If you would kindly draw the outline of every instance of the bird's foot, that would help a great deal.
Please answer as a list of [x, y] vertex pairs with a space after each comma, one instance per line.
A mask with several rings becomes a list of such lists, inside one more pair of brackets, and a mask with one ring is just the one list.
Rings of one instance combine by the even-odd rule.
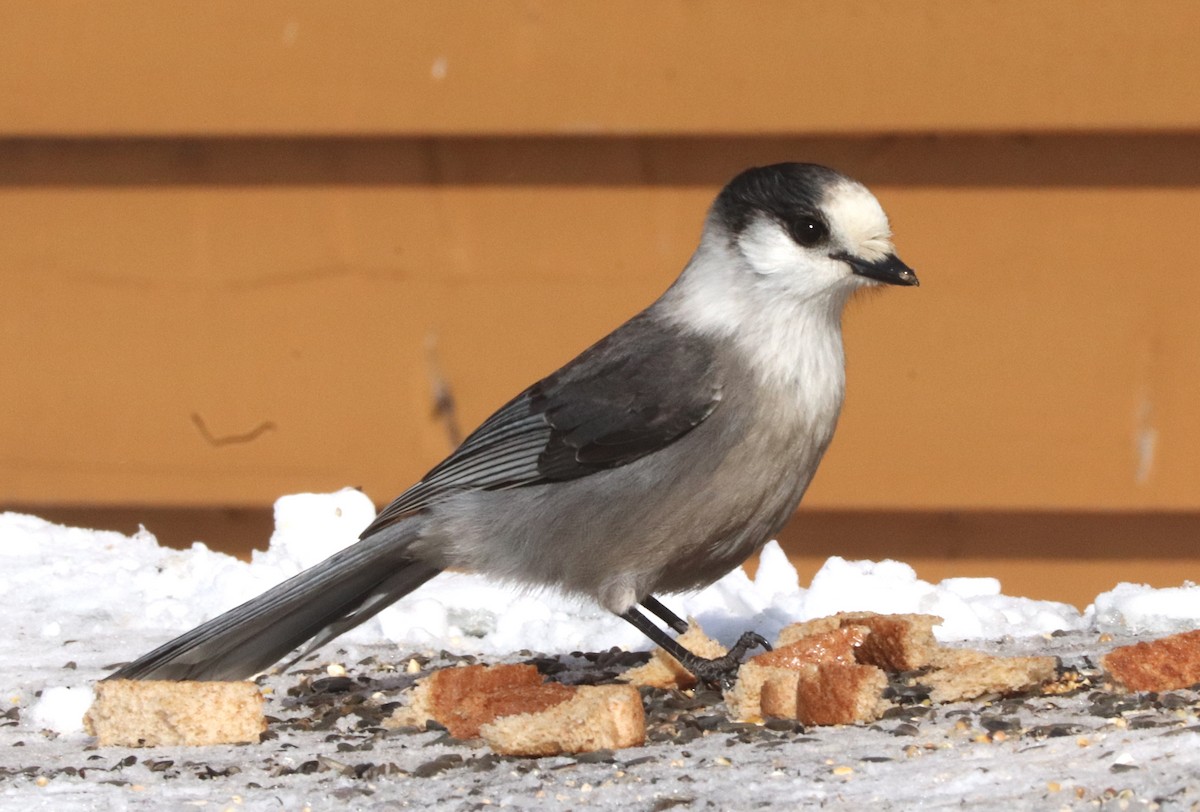
[[760, 647], [767, 651], [773, 650], [768, 641], [756, 632], [747, 631], [743, 633], [737, 642], [729, 652], [721, 657], [709, 659], [694, 655], [682, 664], [701, 682], [726, 691], [733, 686], [744, 655], [750, 650]]

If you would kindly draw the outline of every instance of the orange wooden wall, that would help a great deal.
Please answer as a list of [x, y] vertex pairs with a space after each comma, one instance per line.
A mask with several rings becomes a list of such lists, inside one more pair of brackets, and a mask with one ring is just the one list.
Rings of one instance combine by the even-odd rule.
[[447, 426], [433, 411], [435, 382], [450, 388], [464, 430], [525, 384], [564, 361], [659, 294], [689, 257], [707, 201], [744, 165], [780, 160], [825, 161], [871, 185], [891, 214], [901, 255], [920, 272], [923, 287], [864, 298], [848, 311], [849, 398], [836, 441], [787, 541], [813, 560], [871, 536], [871, 551], [924, 560], [923, 575], [1004, 573], [1019, 588], [1077, 599], [1118, 578], [1194, 579], [1200, 520], [1200, 265], [1194, 245], [1200, 218], [1200, 6], [1190, 2], [662, 2], [212, 3], [191, 7], [157, 3], [0, 2], [0, 504], [31, 509], [262, 511], [281, 493], [359, 485], [382, 503], [447, 452]]

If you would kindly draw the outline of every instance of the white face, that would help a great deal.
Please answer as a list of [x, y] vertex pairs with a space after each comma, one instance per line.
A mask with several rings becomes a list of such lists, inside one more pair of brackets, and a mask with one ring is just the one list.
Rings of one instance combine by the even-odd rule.
[[682, 275], [657, 304], [658, 312], [692, 330], [721, 337], [740, 348], [764, 381], [780, 386], [782, 391], [809, 399], [804, 412], [836, 416], [845, 374], [840, 324], [843, 307], [852, 292], [879, 282], [854, 272], [847, 257], [869, 265], [893, 257], [889, 223], [879, 203], [864, 186], [842, 177], [824, 188], [816, 211], [785, 212], [778, 217], [758, 210], [733, 238], [719, 208], [712, 209], [699, 248]]
[[833, 257], [842, 252], [870, 262], [882, 259], [893, 252], [890, 228], [886, 215], [875, 197], [863, 186], [853, 181], [845, 180], [827, 190], [821, 209], [830, 233], [810, 246], [801, 245], [783, 225], [766, 215], [761, 215], [743, 230], [736, 241], [736, 246], [762, 284], [776, 293], [806, 298], [824, 293], [848, 293], [859, 287], [878, 283], [853, 273], [847, 262]]

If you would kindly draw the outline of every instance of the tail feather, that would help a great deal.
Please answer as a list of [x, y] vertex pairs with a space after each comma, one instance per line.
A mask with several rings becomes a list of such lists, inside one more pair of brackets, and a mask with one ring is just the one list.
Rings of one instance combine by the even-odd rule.
[[405, 550], [416, 534], [380, 533], [356, 543], [303, 572], [148, 653], [110, 675], [107, 679], [243, 680], [265, 670], [312, 637], [314, 641], [299, 657], [368, 619], [436, 575], [439, 569], [407, 557]]

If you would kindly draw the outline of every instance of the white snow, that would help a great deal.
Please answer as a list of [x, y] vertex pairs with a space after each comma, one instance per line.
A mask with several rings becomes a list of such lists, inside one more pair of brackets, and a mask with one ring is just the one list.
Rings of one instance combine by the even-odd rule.
[[[69, 641], [88, 640], [97, 667], [127, 660], [266, 589], [353, 542], [374, 515], [374, 506], [362, 493], [349, 488], [336, 493], [283, 496], [275, 505], [276, 528], [266, 552], [255, 552], [250, 563], [211, 550], [198, 541], [186, 552], [164, 548], [144, 529], [132, 535], [59, 526], [28, 515], [0, 513], [0, 598], [6, 607], [10, 632], [0, 642], [0, 691], [14, 703], [30, 699], [19, 675], [22, 660], [55, 661], [55, 651]], [[786, 623], [846, 611], [936, 613], [946, 621], [936, 631], [943, 640], [1033, 636], [1059, 630], [1177, 631], [1200, 622], [1200, 587], [1190, 584], [1166, 590], [1124, 583], [1103, 594], [1083, 613], [1067, 604], [1003, 595], [997, 579], [956, 577], [936, 584], [921, 580], [907, 563], [829, 559], [806, 589], [776, 542], [765, 547], [755, 580], [739, 568], [703, 591], [668, 599], [677, 611], [695, 617], [708, 632], [728, 644], [749, 627], [771, 638]], [[549, 592], [533, 593], [505, 587], [473, 575], [446, 572], [341, 639], [340, 645], [394, 642], [400, 647], [498, 655], [524, 649], [547, 652], [647, 647], [649, 642], [625, 622], [592, 605]], [[91, 674], [79, 684], [46, 685], [31, 711], [35, 725], [64, 734], [78, 733], [90, 696]], [[16, 651], [14, 641], [38, 641], [40, 652]]]
[[1186, 581], [1182, 587], [1156, 589], [1143, 584], [1121, 583], [1112, 590], [1098, 595], [1086, 612], [1094, 628], [1105, 631], [1130, 631], [1136, 633], [1174, 633], [1195, 628], [1200, 617], [1200, 586]]
[[[1052, 698], [1023, 706], [936, 708], [910, 725], [899, 719], [866, 726], [815, 729], [775, 741], [740, 744], [726, 734], [706, 736], [683, 746], [651, 743], [618, 756], [618, 764], [582, 764], [564, 756], [519, 769], [475, 770], [471, 747], [439, 744], [437, 732], [390, 739], [348, 730], [349, 718], [338, 720], [336, 742], [323, 733], [279, 730], [277, 738], [247, 747], [127, 749], [94, 748], [79, 728], [94, 682], [119, 664], [227, 609], [352, 543], [374, 514], [372, 503], [355, 490], [280, 498], [270, 547], [247, 563], [196, 544], [184, 551], [165, 549], [144, 529], [131, 535], [58, 526], [31, 516], [0, 513], [0, 595], [8, 625], [0, 638], [0, 807], [45, 810], [199, 808], [390, 808], [418, 804], [435, 808], [506, 805], [521, 809], [662, 807], [703, 797], [723, 808], [824, 806], [830, 809], [990, 808], [1050, 808], [1117, 803], [1155, 809], [1161, 796], [1187, 805], [1196, 798], [1200, 725], [1187, 691], [1156, 712], [1143, 702], [1114, 718], [1089, 711], [1090, 697]], [[749, 627], [770, 638], [786, 623], [846, 610], [935, 613], [945, 619], [938, 636], [987, 649], [1093, 656], [1100, 631], [1128, 641], [1131, 633], [1165, 633], [1200, 625], [1200, 588], [1190, 584], [1169, 590], [1124, 583], [1101, 595], [1083, 613], [1065, 604], [1006, 596], [995, 578], [957, 578], [929, 584], [903, 562], [829, 560], [806, 589], [778, 544], [764, 548], [754, 580], [739, 569], [703, 591], [666, 600], [727, 644]], [[633, 628], [593, 606], [553, 594], [516, 591], [467, 574], [444, 574], [329, 647], [331, 675], [366, 654], [385, 659], [441, 650], [509, 657], [523, 649], [551, 653], [649, 645]], [[1024, 727], [1058, 720], [1070, 734], [992, 740], [979, 724], [1000, 712], [1022, 714]], [[375, 779], [348, 778], [346, 764], [395, 762], [402, 771]], [[421, 764], [442, 755], [466, 758], [459, 768], [425, 779], [412, 774]], [[294, 674], [267, 680], [278, 711]], [[1043, 637], [1056, 629], [1077, 630], [1075, 635]], [[1166, 727], [1143, 727], [1142, 716]]]
[[56, 686], [45, 689], [31, 711], [31, 722], [36, 728], [58, 732], [74, 733], [82, 729], [82, 718], [94, 700], [94, 691], [88, 686]]

